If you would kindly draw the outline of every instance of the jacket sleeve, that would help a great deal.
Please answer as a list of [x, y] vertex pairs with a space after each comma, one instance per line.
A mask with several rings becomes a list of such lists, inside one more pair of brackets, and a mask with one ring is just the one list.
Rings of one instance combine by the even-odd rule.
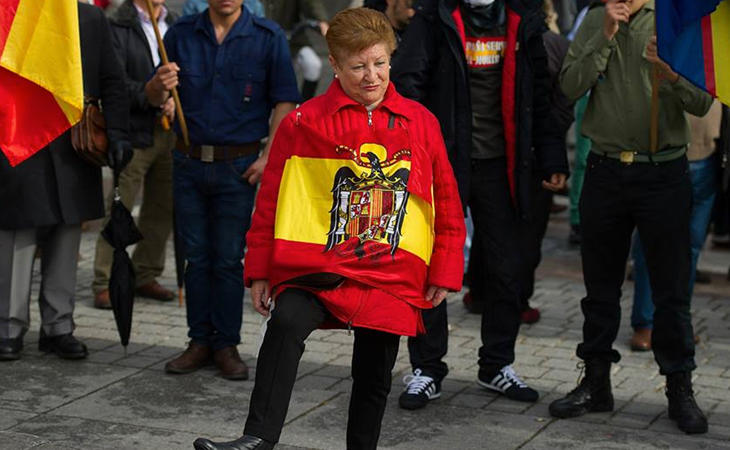
[[615, 39], [608, 40], [602, 30], [604, 8], [598, 7], [589, 12], [570, 46], [561, 71], [561, 87], [565, 95], [572, 101], [576, 101], [595, 85], [601, 74], [605, 72], [610, 57], [617, 44]]
[[565, 131], [556, 125], [558, 111], [552, 103], [553, 80], [548, 69], [548, 56], [544, 43], [542, 33], [538, 33], [528, 43], [533, 72], [533, 96], [532, 113], [533, 129], [532, 136], [537, 166], [545, 178], [557, 173], [569, 174], [569, 169], [565, 140]]
[[100, 61], [99, 72], [101, 91], [101, 98], [107, 130], [108, 139], [113, 142], [128, 141], [129, 117], [129, 102], [127, 98], [124, 81], [124, 72], [120, 65], [113, 46], [110, 25], [100, 8], [98, 12]]
[[436, 37], [433, 29], [434, 25], [430, 22], [425, 14], [417, 13], [413, 18], [406, 31], [393, 58], [392, 63], [391, 77], [399, 93], [405, 97], [423, 103], [427, 93], [427, 89], [432, 73], [434, 63], [433, 59], [436, 55]]
[[287, 149], [292, 148], [296, 135], [296, 129], [293, 118], [296, 110], [286, 117], [280, 124], [275, 135], [263, 175], [260, 188], [256, 198], [255, 207], [250, 228], [246, 236], [247, 250], [244, 262], [244, 279], [245, 285], [250, 287], [254, 280], [270, 279], [270, 266], [274, 242], [275, 221], [277, 202], [281, 180], [288, 153]]
[[433, 152], [433, 206], [435, 213], [434, 234], [434, 246], [428, 271], [428, 285], [446, 288], [452, 291], [460, 291], [462, 287], [464, 268], [464, 261], [463, 250], [465, 238], [465, 227], [464, 216], [454, 173], [448, 158], [445, 146], [438, 122], [435, 117], [431, 116], [431, 122], [427, 129], [431, 130], [428, 140]]
[[[133, 111], [146, 110], [150, 107], [145, 94], [145, 82], [131, 79], [129, 76], [125, 76], [126, 92], [130, 103], [130, 107]], [[129, 43], [124, 41], [128, 40], [129, 34], [127, 28], [113, 26], [111, 34], [113, 46], [121, 68], [126, 73], [127, 64], [128, 46]]]

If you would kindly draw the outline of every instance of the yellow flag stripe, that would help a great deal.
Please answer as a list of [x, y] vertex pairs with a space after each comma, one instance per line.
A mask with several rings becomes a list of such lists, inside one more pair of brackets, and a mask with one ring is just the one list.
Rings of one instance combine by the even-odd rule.
[[[343, 167], [349, 167], [357, 175], [368, 173], [368, 169], [358, 166], [354, 161], [317, 158], [304, 158], [294, 156], [287, 161], [283, 174], [278, 198], [275, 225], [275, 238], [325, 246], [330, 228], [330, 212], [333, 203], [332, 192], [336, 172]], [[433, 213], [431, 205], [424, 199], [411, 194], [405, 207], [406, 213], [402, 228], [402, 234], [399, 249], [410, 252], [429, 264], [433, 248], [434, 235], [433, 228]], [[385, 169], [386, 174], [390, 174], [401, 168], [410, 168], [410, 162], [401, 161]]]
[[730, 1], [724, 1], [719, 4], [717, 10], [711, 15], [712, 27], [713, 54], [715, 70], [715, 76], [716, 94], [721, 101], [726, 104], [730, 104]]
[[80, 120], [83, 107], [83, 92], [77, 0], [20, 0], [0, 61], [0, 65], [45, 89], [53, 94], [61, 109], [72, 124]]

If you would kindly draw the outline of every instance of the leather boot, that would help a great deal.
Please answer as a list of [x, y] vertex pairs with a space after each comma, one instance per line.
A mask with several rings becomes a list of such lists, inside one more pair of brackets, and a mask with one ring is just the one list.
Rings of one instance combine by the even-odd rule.
[[23, 341], [21, 337], [16, 338], [0, 339], [0, 361], [7, 361], [16, 360], [20, 359], [21, 353], [23, 346]]
[[214, 352], [213, 358], [216, 365], [220, 371], [222, 377], [229, 380], [247, 380], [249, 376], [248, 369], [246, 365], [241, 359], [237, 349], [235, 346], [229, 346]]
[[666, 391], [666, 395], [668, 399], [668, 416], [677, 423], [678, 428], [688, 434], [705, 433], [708, 431], [708, 423], [706, 418], [697, 404], [693, 394], [691, 376], [691, 372], [679, 372], [667, 375]]
[[193, 372], [211, 363], [211, 351], [210, 347], [200, 344], [191, 341], [185, 351], [178, 357], [165, 364], [165, 372], [173, 374], [185, 374]]
[[274, 444], [257, 437], [249, 435], [244, 435], [235, 441], [216, 443], [204, 438], [199, 438], [194, 441], [194, 448], [197, 450], [249, 450], [253, 449], [258, 450], [270, 450], [274, 448]]
[[555, 417], [562, 418], [578, 417], [590, 412], [602, 412], [613, 411], [614, 401], [611, 390], [610, 375], [610, 362], [597, 359], [585, 362], [585, 376], [576, 388], [560, 399], [553, 401], [549, 407], [550, 414]]

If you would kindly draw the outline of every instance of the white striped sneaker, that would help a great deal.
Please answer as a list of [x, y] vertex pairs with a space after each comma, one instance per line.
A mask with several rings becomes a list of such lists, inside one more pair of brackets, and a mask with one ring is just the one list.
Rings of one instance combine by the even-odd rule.
[[399, 404], [401, 408], [411, 410], [423, 408], [431, 400], [441, 397], [440, 384], [431, 377], [422, 374], [421, 369], [415, 369], [412, 375], [407, 375], [402, 379], [406, 386], [399, 398]]
[[528, 386], [519, 377], [515, 372], [511, 365], [506, 365], [489, 381], [482, 379], [482, 375], [480, 372], [477, 382], [481, 387], [498, 392], [513, 400], [527, 402], [534, 402], [538, 400], [539, 396], [538, 392]]

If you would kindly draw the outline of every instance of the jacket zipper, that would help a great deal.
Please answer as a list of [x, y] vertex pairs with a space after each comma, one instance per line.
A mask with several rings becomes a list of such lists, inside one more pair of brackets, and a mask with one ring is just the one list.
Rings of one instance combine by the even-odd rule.
[[351, 316], [347, 323], [347, 331], [348, 335], [352, 335], [352, 330], [353, 320], [357, 315], [362, 308], [363, 304], [363, 297], [364, 293], [359, 296], [359, 301], [358, 306], [355, 311]]

